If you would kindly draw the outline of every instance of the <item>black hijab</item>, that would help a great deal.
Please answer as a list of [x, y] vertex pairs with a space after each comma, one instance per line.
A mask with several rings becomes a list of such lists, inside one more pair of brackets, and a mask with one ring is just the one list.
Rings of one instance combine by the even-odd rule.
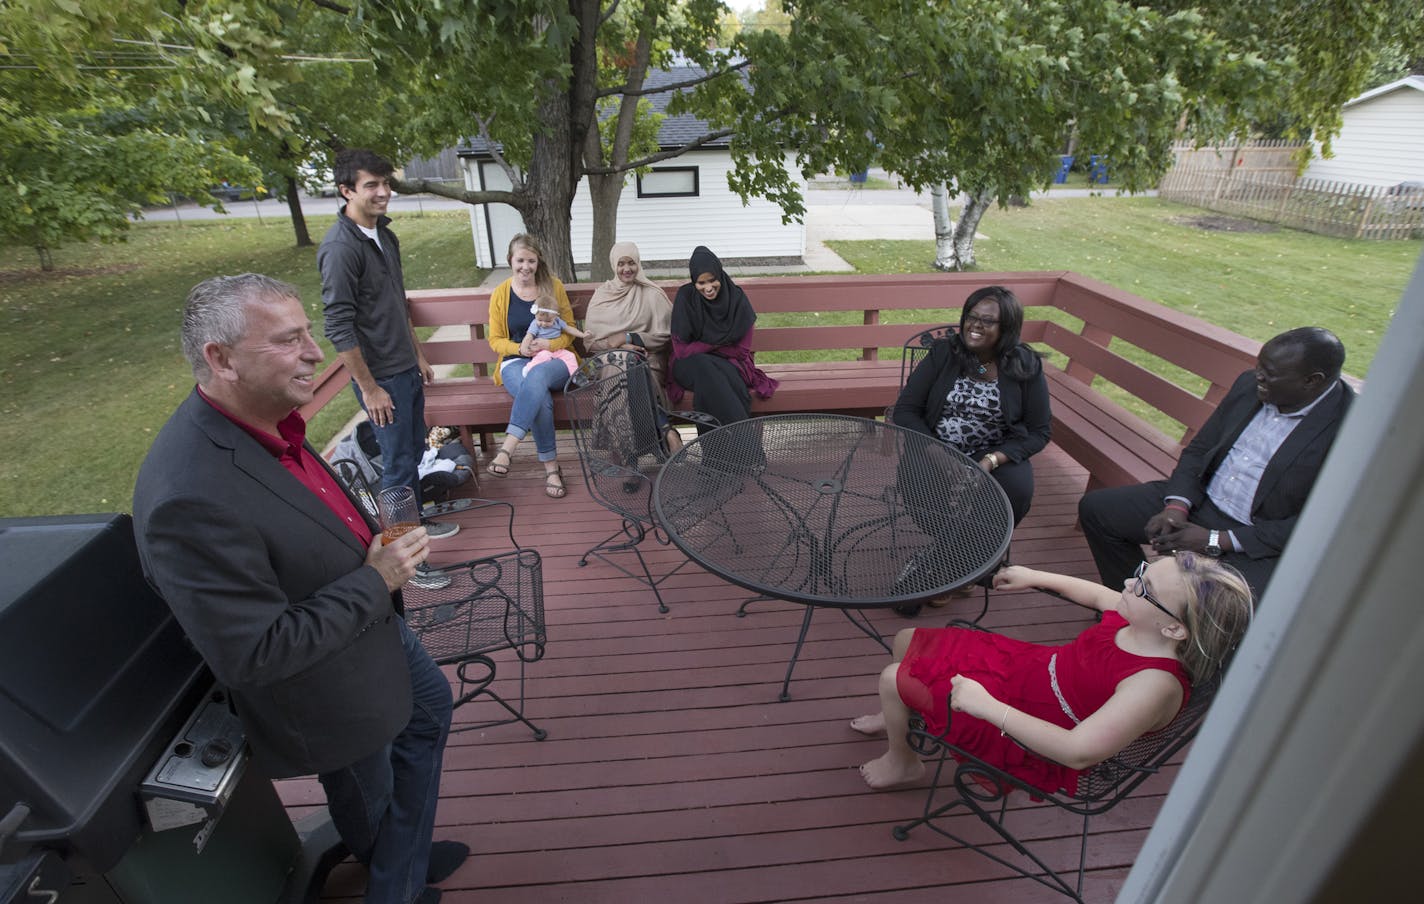
[[[756, 316], [745, 293], [727, 275], [718, 257], [705, 246], [697, 246], [689, 260], [690, 282], [679, 289], [672, 314], [671, 331], [683, 342], [699, 341], [716, 346], [736, 345], [755, 323]], [[715, 274], [721, 285], [718, 296], [709, 301], [696, 288], [696, 280], [703, 273]]]

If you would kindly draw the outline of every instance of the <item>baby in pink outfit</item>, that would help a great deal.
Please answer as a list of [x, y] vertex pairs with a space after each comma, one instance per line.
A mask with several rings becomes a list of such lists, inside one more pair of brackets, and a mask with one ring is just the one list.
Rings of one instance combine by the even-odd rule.
[[[540, 295], [530, 308], [534, 318], [521, 344], [521, 355], [529, 356], [532, 351], [530, 344], [535, 339], [553, 340], [564, 333], [587, 340], [588, 333], [566, 323], [559, 315], [555, 301], [550, 295]], [[566, 349], [554, 350], [541, 350], [534, 354], [526, 368], [526, 372], [547, 361], [556, 359], [562, 362], [571, 374], [578, 368], [578, 361], [574, 353]]]

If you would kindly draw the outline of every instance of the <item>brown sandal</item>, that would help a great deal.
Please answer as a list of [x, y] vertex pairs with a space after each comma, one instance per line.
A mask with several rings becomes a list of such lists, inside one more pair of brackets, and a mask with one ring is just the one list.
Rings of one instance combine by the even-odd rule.
[[669, 426], [665, 429], [664, 440], [669, 454], [673, 454], [681, 450], [684, 444], [680, 433], [675, 427]]
[[567, 494], [567, 488], [564, 483], [562, 471], [561, 467], [557, 467], [552, 471], [546, 471], [545, 494], [551, 498], [558, 499], [564, 498]]
[[[507, 451], [499, 448], [486, 467], [486, 471], [493, 476], [502, 478], [507, 476], [512, 462], [512, 455]], [[500, 455], [505, 456], [504, 464], [498, 464]]]

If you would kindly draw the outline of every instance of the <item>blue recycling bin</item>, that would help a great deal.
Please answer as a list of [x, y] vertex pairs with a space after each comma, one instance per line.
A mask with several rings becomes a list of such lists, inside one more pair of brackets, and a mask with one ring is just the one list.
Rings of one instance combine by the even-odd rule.
[[867, 182], [868, 178], [868, 169], [855, 172], [850, 174], [849, 181], [856, 184], [863, 184]]
[[1054, 184], [1065, 184], [1074, 159], [1074, 155], [1060, 155], [1061, 164], [1053, 180]]
[[1109, 181], [1108, 176], [1108, 166], [1106, 157], [1102, 155], [1090, 155], [1089, 184], [1105, 184]]

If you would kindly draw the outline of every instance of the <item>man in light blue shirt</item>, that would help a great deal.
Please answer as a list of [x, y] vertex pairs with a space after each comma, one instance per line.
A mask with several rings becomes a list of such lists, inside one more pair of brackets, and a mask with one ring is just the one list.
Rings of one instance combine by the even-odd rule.
[[1219, 557], [1243, 573], [1259, 599], [1264, 590], [1355, 393], [1339, 378], [1346, 353], [1337, 336], [1321, 327], [1304, 327], [1278, 335], [1263, 345], [1256, 368], [1241, 375], [1184, 452], [1169, 480], [1091, 491], [1080, 500], [1079, 516], [1103, 583], [1116, 587], [1133, 574], [1142, 557], [1142, 544], [1150, 543], [1154, 552], [1191, 551]]

